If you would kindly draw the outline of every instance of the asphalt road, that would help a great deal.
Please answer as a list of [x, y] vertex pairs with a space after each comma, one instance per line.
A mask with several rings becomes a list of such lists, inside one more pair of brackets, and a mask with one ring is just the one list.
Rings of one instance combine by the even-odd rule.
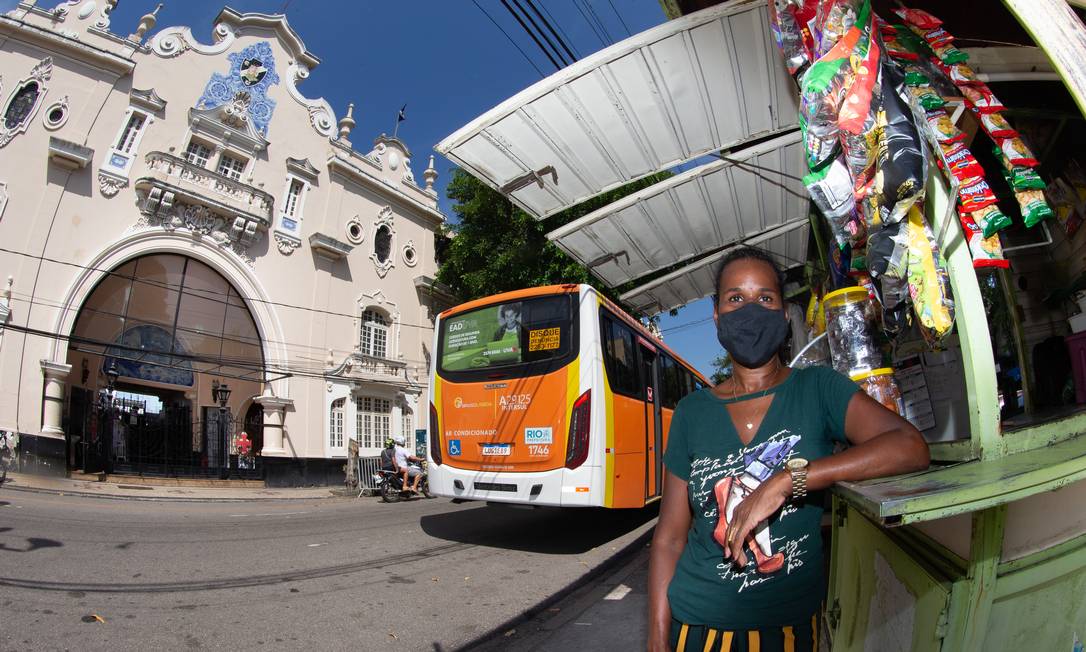
[[574, 583], [653, 526], [655, 511], [523, 510], [435, 499], [385, 505], [375, 498], [216, 503], [127, 501], [0, 490], [0, 650], [253, 649], [453, 650], [504, 624]]

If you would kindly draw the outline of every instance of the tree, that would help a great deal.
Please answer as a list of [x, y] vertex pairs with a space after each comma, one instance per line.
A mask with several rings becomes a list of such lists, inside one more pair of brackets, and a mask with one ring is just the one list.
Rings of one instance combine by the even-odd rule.
[[713, 370], [709, 380], [715, 385], [720, 384], [732, 376], [732, 363], [729, 355], [726, 352], [716, 357], [711, 363]]
[[590, 283], [617, 303], [621, 288], [611, 289], [596, 281], [585, 267], [568, 256], [546, 238], [546, 233], [638, 190], [658, 182], [670, 174], [664, 173], [651, 176], [582, 203], [543, 221], [532, 218], [501, 195], [461, 169], [455, 169], [447, 189], [447, 196], [455, 202], [452, 208], [459, 221], [438, 245], [440, 267], [436, 277], [462, 299], [469, 300], [503, 292], [543, 285], [566, 283]]

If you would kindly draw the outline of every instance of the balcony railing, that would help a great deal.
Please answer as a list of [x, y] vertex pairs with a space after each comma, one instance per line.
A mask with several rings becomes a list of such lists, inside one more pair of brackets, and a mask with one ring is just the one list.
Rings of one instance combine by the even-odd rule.
[[185, 191], [215, 199], [259, 219], [266, 225], [271, 224], [274, 207], [274, 199], [269, 193], [211, 170], [199, 166], [179, 157], [167, 153], [155, 151], [148, 154], [146, 158], [147, 167], [153, 178], [169, 182]]

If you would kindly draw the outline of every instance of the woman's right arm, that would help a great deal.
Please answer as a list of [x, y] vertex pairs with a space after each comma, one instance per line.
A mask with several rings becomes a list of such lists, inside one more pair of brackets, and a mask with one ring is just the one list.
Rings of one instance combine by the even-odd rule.
[[684, 549], [691, 523], [691, 515], [688, 503], [687, 483], [670, 472], [666, 472], [659, 518], [653, 538], [650, 553], [649, 578], [649, 622], [648, 651], [653, 652], [664, 652], [669, 650], [671, 615], [667, 592], [678, 561]]

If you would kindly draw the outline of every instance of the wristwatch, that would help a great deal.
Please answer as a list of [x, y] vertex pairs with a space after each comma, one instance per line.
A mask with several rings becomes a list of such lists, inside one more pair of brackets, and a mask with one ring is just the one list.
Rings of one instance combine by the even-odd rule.
[[798, 457], [787, 460], [785, 467], [791, 476], [792, 488], [792, 500], [796, 500], [801, 499], [807, 496], [807, 483], [808, 467], [809, 463], [807, 459]]

